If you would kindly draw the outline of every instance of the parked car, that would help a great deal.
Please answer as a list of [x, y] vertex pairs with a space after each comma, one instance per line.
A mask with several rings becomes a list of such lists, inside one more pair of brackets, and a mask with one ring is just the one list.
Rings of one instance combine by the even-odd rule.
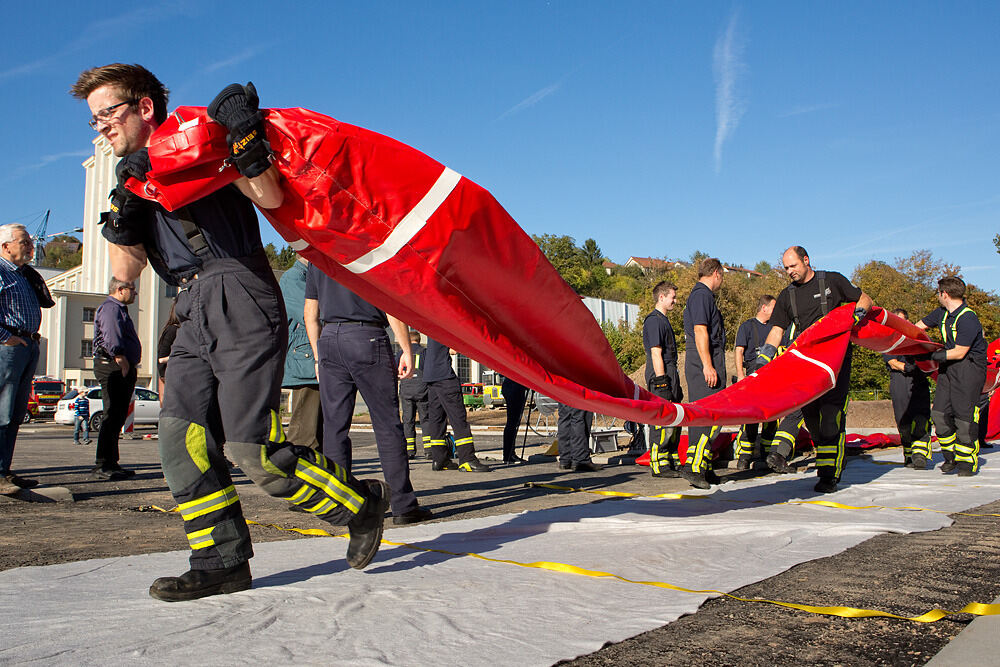
[[29, 398], [28, 409], [33, 418], [52, 417], [56, 410], [57, 404], [65, 389], [64, 383], [57, 378], [41, 377], [35, 377], [32, 382], [31, 392]]
[[[158, 425], [160, 406], [158, 393], [138, 386], [134, 391], [135, 408], [134, 415], [134, 424]], [[89, 399], [90, 411], [90, 422], [89, 427], [91, 431], [98, 431], [103, 420], [103, 404], [101, 387], [97, 386], [83, 389]], [[80, 391], [76, 389], [72, 389], [64, 395], [58, 402], [55, 414], [55, 423], [73, 425], [75, 417], [73, 404]]]

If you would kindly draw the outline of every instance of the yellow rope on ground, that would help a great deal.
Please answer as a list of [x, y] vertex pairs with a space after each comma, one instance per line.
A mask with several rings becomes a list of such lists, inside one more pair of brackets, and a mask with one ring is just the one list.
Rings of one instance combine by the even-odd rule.
[[723, 502], [742, 504], [801, 505], [817, 505], [831, 508], [860, 510], [867, 509], [879, 509], [913, 511], [920, 511], [978, 517], [1000, 517], [1000, 513], [974, 513], [952, 512], [928, 508], [903, 506], [897, 507], [876, 505], [856, 506], [822, 500], [794, 500], [779, 502], [774, 502], [763, 500], [740, 500], [725, 498], [719, 498], [712, 494], [690, 494], [666, 493], [646, 496], [641, 494], [613, 491], [594, 490], [544, 483], [528, 482], [523, 485], [529, 488], [540, 488], [572, 492], [587, 493], [606, 496], [663, 499], [681, 499], [690, 500], [707, 498]]
[[[1000, 604], [970, 603], [957, 612], [936, 608], [919, 616], [907, 617], [878, 610], [838, 606], [827, 607], [785, 602], [761, 598], [744, 598], [714, 589], [690, 589], [665, 582], [634, 580], [613, 573], [587, 569], [564, 563], [541, 561], [527, 563], [506, 559], [496, 559], [472, 552], [459, 552], [418, 546], [413, 544], [382, 539], [380, 543], [422, 552], [473, 558], [482, 561], [598, 578], [612, 578], [623, 582], [695, 594], [713, 594], [742, 602], [768, 604], [815, 614], [852, 618], [884, 617], [923, 623], [931, 623], [952, 615], [965, 614], [980, 616], [1000, 615]], [[323, 529], [308, 529], [290, 528], [247, 520], [248, 524], [262, 526], [309, 536], [321, 536], [347, 538], [347, 534], [335, 535]], [[662, 494], [658, 497], [700, 498], [705, 496], [677, 494]], [[152, 509], [167, 513], [176, 512], [177, 508], [167, 510], [154, 505]], [[555, 487], [556, 485], [530, 484], [526, 486]], [[578, 490], [571, 487], [556, 487], [561, 489]]]

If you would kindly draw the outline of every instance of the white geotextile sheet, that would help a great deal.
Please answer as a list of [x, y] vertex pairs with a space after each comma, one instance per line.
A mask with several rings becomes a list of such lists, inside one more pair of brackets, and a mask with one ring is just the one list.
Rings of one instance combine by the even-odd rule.
[[[597, 578], [384, 545], [368, 569], [358, 572], [345, 566], [343, 539], [319, 538], [255, 544], [253, 591], [170, 605], [150, 599], [145, 591], [156, 576], [182, 573], [187, 567], [186, 551], [94, 560], [0, 572], [0, 663], [99, 665], [211, 665], [249, 663], [339, 665], [545, 665], [584, 654], [695, 612], [708, 596]], [[812, 505], [777, 504], [783, 501], [822, 499], [850, 505], [916, 506], [956, 512], [1000, 498], [1000, 453], [989, 453], [978, 477], [966, 478], [850, 460], [839, 493], [820, 497], [812, 491], [816, 475], [803, 473], [726, 484], [695, 500], [612, 499], [592, 504], [387, 530], [386, 539], [437, 549], [474, 552], [498, 559], [559, 562], [639, 580], [661, 581], [689, 588], [730, 591], [779, 573], [799, 563], [835, 554], [880, 533], [934, 530], [951, 524], [947, 515], [921, 511], [836, 509]], [[558, 481], [571, 484], [576, 477], [568, 475]]]

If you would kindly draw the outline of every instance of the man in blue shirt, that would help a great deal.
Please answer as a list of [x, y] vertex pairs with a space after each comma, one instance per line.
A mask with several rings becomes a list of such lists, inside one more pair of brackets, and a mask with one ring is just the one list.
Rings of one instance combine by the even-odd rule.
[[[699, 278], [688, 298], [683, 315], [684, 330], [686, 340], [685, 375], [688, 385], [689, 400], [695, 401], [721, 391], [726, 385], [725, 346], [725, 332], [723, 319], [715, 301], [715, 292], [722, 286], [723, 274], [721, 262], [716, 258], [707, 258], [699, 264]], [[706, 427], [689, 427], [687, 458], [680, 474], [696, 488], [708, 489], [711, 483], [719, 483], [719, 479], [713, 470], [711, 445], [719, 433], [720, 426]]]
[[75, 426], [74, 433], [74, 444], [81, 444], [80, 436], [81, 430], [83, 434], [82, 444], [86, 445], [90, 444], [91, 440], [89, 436], [89, 420], [90, 416], [89, 405], [89, 401], [86, 388], [82, 388], [73, 403], [74, 417]]
[[127, 417], [127, 411], [132, 399], [137, 377], [137, 369], [141, 355], [141, 345], [127, 307], [135, 301], [136, 293], [135, 284], [112, 277], [109, 282], [109, 296], [98, 308], [95, 315], [93, 347], [94, 351], [94, 373], [102, 388], [103, 416], [98, 436], [94, 474], [97, 478], [107, 480], [119, 480], [134, 476], [134, 471], [122, 468], [119, 464], [119, 435]]
[[958, 276], [945, 276], [938, 281], [937, 297], [941, 306], [917, 323], [921, 330], [939, 326], [944, 347], [928, 356], [940, 364], [931, 416], [945, 461], [941, 469], [943, 474], [957, 469], [957, 476], [973, 476], [978, 469], [978, 428], [975, 417], [976, 406], [985, 384], [987, 357], [987, 348], [980, 321], [965, 299], [966, 284]]
[[22, 489], [36, 486], [38, 481], [22, 478], [11, 471], [11, 463], [18, 431], [26, 412], [32, 381], [39, 357], [38, 332], [41, 319], [40, 305], [51, 306], [51, 300], [38, 274], [29, 265], [33, 252], [33, 241], [24, 226], [17, 224], [0, 225], [0, 494], [11, 495]]

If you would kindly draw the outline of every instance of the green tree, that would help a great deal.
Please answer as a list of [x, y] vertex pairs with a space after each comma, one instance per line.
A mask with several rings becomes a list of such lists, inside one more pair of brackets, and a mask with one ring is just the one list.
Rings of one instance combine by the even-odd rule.
[[[67, 235], [58, 235], [44, 246], [44, 257], [38, 265], [44, 267], [66, 269], [74, 268], [82, 263], [82, 246], [77, 238]], [[79, 246], [75, 251], [70, 252], [67, 246], [75, 244]]]
[[596, 242], [592, 239], [586, 240], [584, 249], [576, 246], [574, 238], [567, 236], [558, 236], [545, 234], [532, 237], [549, 261], [567, 283], [583, 296], [599, 296], [603, 288], [610, 281], [602, 265], [603, 256]]
[[754, 266], [754, 270], [759, 273], [766, 275], [772, 272], [774, 268], [771, 263], [770, 263], [765, 260], [761, 260]]
[[277, 270], [287, 270], [295, 263], [297, 255], [294, 250], [289, 246], [283, 247], [279, 252], [273, 243], [269, 243], [264, 246], [264, 252], [272, 269]]
[[626, 374], [630, 374], [640, 367], [645, 363], [645, 352], [642, 342], [642, 322], [640, 318], [631, 328], [623, 319], [616, 323], [606, 322], [602, 324], [602, 328], [619, 363]]

